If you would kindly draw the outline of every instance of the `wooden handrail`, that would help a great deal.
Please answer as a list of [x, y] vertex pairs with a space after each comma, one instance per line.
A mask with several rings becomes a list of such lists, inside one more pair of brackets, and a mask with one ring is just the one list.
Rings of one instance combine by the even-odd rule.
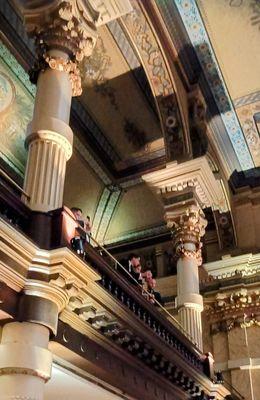
[[0, 175], [1, 175], [11, 183], [15, 188], [19, 190], [19, 192], [29, 199], [30, 199], [30, 196], [13, 180], [1, 167], [0, 169]]

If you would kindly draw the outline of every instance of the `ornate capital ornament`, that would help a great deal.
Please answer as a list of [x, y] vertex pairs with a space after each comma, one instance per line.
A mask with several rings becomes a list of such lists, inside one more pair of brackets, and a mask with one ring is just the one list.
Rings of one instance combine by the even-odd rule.
[[[202, 262], [201, 251], [202, 246], [201, 239], [204, 236], [207, 223], [202, 210], [197, 206], [190, 206], [185, 213], [173, 219], [168, 218], [167, 225], [172, 229], [174, 246], [176, 250], [176, 256], [182, 257], [195, 258], [200, 266]], [[192, 250], [188, 245], [192, 244]]]
[[[72, 88], [73, 96], [77, 96], [81, 94], [81, 80], [78, 65], [85, 57], [90, 57], [95, 46], [98, 36], [97, 27], [102, 25], [132, 10], [129, 0], [120, 0], [116, 2], [109, 0], [98, 1], [96, 0], [50, 0], [46, 1], [42, 0], [36, 2], [23, 0], [17, 0], [17, 5], [24, 18], [25, 25], [29, 36], [35, 38], [36, 45], [39, 56], [38, 64], [35, 69], [39, 71], [45, 69], [47, 65], [51, 68], [56, 70], [68, 72], [72, 83]], [[37, 73], [33, 73], [31, 78], [37, 81]], [[58, 51], [61, 55], [54, 55], [53, 50]], [[64, 53], [68, 55], [68, 58], [64, 57]]]

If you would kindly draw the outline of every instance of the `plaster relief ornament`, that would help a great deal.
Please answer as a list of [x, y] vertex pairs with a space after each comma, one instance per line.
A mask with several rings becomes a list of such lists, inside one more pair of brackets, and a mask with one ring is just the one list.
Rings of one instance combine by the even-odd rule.
[[[206, 219], [204, 218], [204, 214], [200, 208], [196, 206], [192, 206], [187, 209], [186, 213], [180, 216], [173, 222], [174, 246], [176, 249], [176, 255], [180, 257], [194, 258], [200, 266], [202, 263], [202, 256], [201, 251], [202, 247], [201, 238], [204, 236], [207, 223]], [[191, 243], [195, 245], [196, 249], [194, 250], [187, 249], [185, 245]]]

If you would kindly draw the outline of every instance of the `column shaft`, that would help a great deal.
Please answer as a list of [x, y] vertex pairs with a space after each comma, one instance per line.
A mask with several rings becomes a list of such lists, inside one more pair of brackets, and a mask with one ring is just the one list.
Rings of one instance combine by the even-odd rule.
[[0, 343], [0, 400], [43, 400], [44, 383], [50, 378], [51, 372], [52, 356], [51, 352], [47, 349], [49, 340], [49, 331], [46, 327], [32, 323], [22, 322], [24, 323], [14, 322], [7, 324], [3, 327], [1, 345]]
[[[72, 151], [72, 146], [73, 134], [69, 126], [69, 122], [72, 92], [72, 86], [69, 73], [64, 70], [69, 62], [67, 54], [57, 51], [50, 51], [51, 57], [57, 57], [48, 63], [55, 68], [53, 69], [47, 66], [45, 70], [40, 72], [37, 84], [37, 91], [35, 103], [33, 119], [28, 128], [28, 135], [26, 141], [28, 148], [28, 157], [25, 176], [24, 189], [30, 198], [24, 198], [25, 203], [32, 209], [38, 211], [47, 212], [61, 207], [63, 202], [63, 192], [66, 168], [66, 161], [70, 158]], [[62, 70], [59, 70], [59, 63], [61, 63]]]
[[185, 213], [176, 218], [174, 222], [174, 244], [178, 258], [177, 265], [177, 301], [178, 311], [180, 318], [180, 322], [185, 330], [196, 344], [201, 351], [203, 350], [202, 339], [202, 332], [201, 313], [203, 310], [203, 299], [199, 292], [199, 279], [198, 266], [201, 262], [201, 245], [200, 240], [205, 232], [206, 221], [203, 213], [198, 206], [192, 206], [187, 209]]

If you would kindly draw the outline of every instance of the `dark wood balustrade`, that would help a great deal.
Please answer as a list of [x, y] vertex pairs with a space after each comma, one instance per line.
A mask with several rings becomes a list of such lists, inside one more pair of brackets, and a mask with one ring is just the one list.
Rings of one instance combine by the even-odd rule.
[[[151, 332], [151, 337], [155, 335], [166, 346], [168, 350], [182, 359], [188, 367], [206, 378], [213, 378], [209, 358], [200, 352], [183, 333], [166, 318], [160, 310], [143, 296], [140, 288], [132, 284], [117, 270], [107, 257], [100, 255], [98, 249], [85, 242], [84, 246], [85, 252], [84, 261], [99, 272], [101, 279], [99, 283], [114, 299], [122, 307], [141, 322], [145, 330]], [[27, 236], [41, 248], [46, 249], [52, 249], [66, 246], [71, 248], [70, 241], [72, 237], [71, 232], [75, 232], [76, 221], [72, 217], [68, 209], [64, 208], [47, 213], [33, 212], [23, 204], [16, 192], [11, 189], [8, 183], [0, 179], [0, 215], [17, 229]], [[209, 396], [204, 393], [201, 386], [178, 366], [178, 362], [172, 362], [172, 357], [167, 358], [165, 351], [160, 353], [158, 349], [153, 349], [151, 345], [138, 337], [129, 337], [114, 325], [101, 328], [101, 332], [112, 340], [123, 349], [166, 378], [172, 383], [180, 387], [195, 398], [197, 393], [199, 399], [208, 400]]]

